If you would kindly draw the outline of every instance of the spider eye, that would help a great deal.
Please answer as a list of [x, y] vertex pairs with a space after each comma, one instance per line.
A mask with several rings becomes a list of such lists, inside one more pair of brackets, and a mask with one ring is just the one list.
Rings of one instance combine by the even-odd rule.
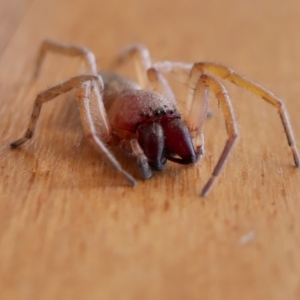
[[166, 163], [166, 161], [163, 157], [164, 149], [164, 133], [161, 125], [157, 123], [153, 122], [154, 123], [149, 123], [141, 124], [138, 128], [138, 141], [148, 159], [150, 166], [154, 169], [158, 170], [162, 170]]

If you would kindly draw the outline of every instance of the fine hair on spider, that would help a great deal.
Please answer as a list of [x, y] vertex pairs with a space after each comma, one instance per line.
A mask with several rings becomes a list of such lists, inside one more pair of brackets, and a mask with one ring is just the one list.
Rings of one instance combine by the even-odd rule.
[[[82, 46], [66, 44], [46, 39], [41, 45], [34, 74], [34, 79], [39, 76], [42, 64], [47, 53], [52, 52], [68, 56], [76, 56], [83, 59], [88, 69], [88, 73], [76, 76], [43, 91], [36, 96], [32, 113], [25, 135], [11, 144], [11, 148], [18, 148], [33, 136], [41, 110], [43, 104], [71, 90], [76, 89], [76, 98], [85, 135], [98, 151], [128, 180], [131, 185], [135, 185], [136, 181], [120, 164], [108, 148], [109, 145], [118, 145], [135, 156], [141, 175], [145, 179], [150, 178], [154, 170], [163, 170], [168, 160], [183, 165], [194, 164], [200, 160], [204, 153], [204, 137], [202, 131], [208, 112], [208, 91], [212, 92], [218, 101], [224, 116], [228, 137], [220, 157], [210, 177], [202, 189], [201, 196], [207, 195], [225, 163], [238, 136], [237, 124], [229, 95], [222, 81], [228, 81], [253, 93], [272, 105], [277, 109], [292, 153], [295, 166], [300, 167], [300, 161], [298, 152], [287, 112], [282, 100], [263, 87], [249, 80], [227, 67], [220, 64], [205, 62], [189, 63], [166, 61], [152, 62], [149, 50], [141, 44], [131, 44], [120, 53], [115, 62], [116, 67], [130, 60], [134, 63], [137, 76], [137, 82], [112, 72], [98, 71], [95, 56], [90, 50]], [[187, 90], [187, 98], [185, 102], [187, 117], [183, 120], [178, 110], [175, 96], [169, 84], [163, 74], [172, 73], [188, 75]], [[97, 108], [97, 114], [91, 112], [92, 106]]]

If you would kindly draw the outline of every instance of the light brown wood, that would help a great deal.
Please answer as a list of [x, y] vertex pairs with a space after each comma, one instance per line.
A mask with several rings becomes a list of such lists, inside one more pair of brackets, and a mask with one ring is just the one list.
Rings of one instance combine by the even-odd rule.
[[[300, 12], [298, 0], [275, 2], [270, 0], [190, 1], [146, 1], [46, 0], [20, 1], [1, 0], [0, 11], [2, 32], [0, 36], [0, 132], [0, 299], [207, 299], [300, 299], [300, 170], [295, 168], [276, 109], [249, 93], [228, 85], [239, 125], [240, 136], [224, 169], [208, 197], [198, 197], [202, 187], [208, 178], [223, 148], [226, 138], [223, 118], [214, 98], [209, 102], [214, 115], [205, 125], [206, 157], [198, 164], [187, 168], [170, 163], [165, 170], [146, 181], [140, 180], [134, 189], [102, 159], [83, 136], [76, 108], [69, 95], [62, 96], [43, 108], [37, 132], [33, 139], [21, 148], [11, 151], [8, 145], [23, 134], [28, 122], [35, 95], [45, 88], [77, 74], [80, 67], [79, 60], [51, 55], [47, 57], [40, 79], [34, 83], [30, 83], [38, 48], [43, 39], [48, 38], [85, 45], [95, 52], [100, 67], [108, 68], [117, 52], [128, 43], [141, 42], [150, 48], [154, 59], [219, 62], [229, 66], [269, 89], [285, 101], [298, 145], [300, 140], [300, 44], [299, 40]], [[118, 152], [117, 156], [126, 170], [138, 178], [138, 171], [135, 163]]]

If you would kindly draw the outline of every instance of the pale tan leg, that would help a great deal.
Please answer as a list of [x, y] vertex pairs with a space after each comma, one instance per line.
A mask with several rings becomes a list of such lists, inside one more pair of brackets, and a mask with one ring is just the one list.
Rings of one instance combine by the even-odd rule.
[[188, 128], [194, 144], [196, 154], [199, 160], [204, 153], [204, 137], [202, 132], [204, 124], [206, 120], [208, 113], [208, 102], [209, 88], [205, 85], [203, 81], [199, 80], [198, 81], [194, 89], [191, 92], [188, 88], [188, 101], [190, 101], [188, 108], [188, 114], [186, 124]]
[[[158, 61], [153, 64], [153, 68], [157, 70], [162, 73], [171, 73], [175, 75], [184, 75], [185, 78], [189, 78], [189, 74], [191, 69], [191, 65], [189, 64], [178, 62], [162, 61]], [[188, 89], [188, 94], [187, 99], [185, 102], [185, 106], [187, 111], [190, 112], [193, 99], [193, 97], [195, 89], [195, 84], [192, 88], [187, 81], [185, 84], [187, 85]], [[181, 78], [182, 76], [178, 77]]]
[[147, 79], [148, 79], [151, 86], [151, 89], [155, 92], [161, 95], [162, 95], [173, 102], [174, 108], [174, 110], [176, 106], [176, 102], [174, 94], [171, 88], [166, 80], [159, 71], [152, 67], [147, 70]]
[[144, 45], [138, 44], [132, 44], [122, 50], [114, 64], [111, 68], [115, 68], [124, 63], [130, 60], [132, 60], [135, 66], [138, 82], [142, 89], [150, 88], [154, 91], [165, 96], [166, 97], [175, 101], [174, 95], [169, 85], [166, 80], [159, 71], [152, 67], [152, 63], [150, 53], [148, 49]]
[[144, 89], [148, 87], [148, 80], [146, 76], [146, 71], [150, 68], [152, 64], [149, 50], [143, 45], [139, 44], [132, 44], [123, 49], [118, 56], [112, 67], [113, 69], [125, 63], [130, 60], [132, 60], [134, 64], [136, 71], [138, 82], [142, 89]]
[[92, 75], [81, 75], [72, 78], [68, 80], [61, 84], [57, 85], [42, 92], [38, 94], [35, 100], [33, 109], [28, 127], [24, 136], [11, 144], [11, 147], [14, 148], [18, 147], [24, 143], [33, 136], [41, 110], [42, 104], [53, 99], [58, 96], [67, 92], [75, 88], [79, 88], [84, 81], [94, 80], [98, 80], [98, 76]]
[[[94, 92], [96, 97], [101, 95], [98, 91], [102, 89], [103, 85], [101, 77], [93, 75], [81, 75], [72, 78], [64, 83], [55, 86], [40, 93], [36, 98], [33, 110], [28, 127], [24, 136], [11, 144], [12, 149], [20, 146], [33, 136], [40, 113], [42, 105], [58, 96], [75, 88], [79, 90], [76, 98], [79, 105], [82, 124], [86, 135], [89, 140], [96, 148], [103, 155], [107, 158], [118, 171], [122, 173], [131, 184], [131, 185], [135, 185], [136, 183], [135, 179], [123, 169], [119, 163], [111, 153], [106, 146], [98, 137], [96, 133], [95, 127], [90, 110], [89, 100], [91, 96], [91, 92]], [[107, 136], [109, 136], [110, 132], [106, 132]]]
[[82, 58], [85, 62], [88, 69], [88, 72], [94, 75], [97, 75], [97, 68], [95, 56], [90, 50], [85, 47], [77, 45], [73, 45], [65, 44], [60, 42], [49, 40], [45, 40], [41, 45], [37, 59], [36, 66], [34, 74], [33, 79], [35, 79], [39, 76], [41, 68], [43, 62], [47, 52], [52, 52], [68, 56], [76, 56]]
[[296, 145], [293, 133], [288, 115], [284, 104], [281, 99], [280, 99], [268, 90], [236, 73], [236, 72], [229, 68], [219, 64], [202, 62], [193, 64], [189, 64], [178, 62], [161, 61], [154, 64], [154, 67], [163, 72], [179, 71], [186, 72], [190, 71], [189, 89], [193, 89], [201, 73], [206, 73], [211, 74], [220, 78], [231, 82], [240, 87], [242, 87], [263, 99], [275, 107], [276, 107], [279, 113], [284, 130], [287, 138], [288, 144], [291, 148], [295, 165], [300, 168], [300, 159], [299, 152]]
[[148, 160], [142, 149], [139, 144], [137, 139], [133, 139], [129, 141], [133, 152], [137, 159], [137, 163], [141, 170], [141, 174], [144, 179], [148, 179], [148, 178], [152, 177], [152, 170], [148, 162]]
[[[210, 178], [203, 188], [201, 195], [204, 196], [208, 193], [216, 178], [219, 174], [228, 157], [229, 154], [235, 141], [238, 136], [238, 132], [237, 125], [231, 102], [229, 97], [227, 91], [223, 85], [215, 78], [205, 74], [201, 74], [198, 82], [202, 81], [201, 82], [210, 89], [211, 89], [215, 96], [219, 102], [220, 106], [223, 111], [227, 132], [229, 137], [227, 141], [220, 157], [214, 169]], [[197, 90], [197, 85], [200, 83], [197, 83], [196, 88]]]
[[82, 88], [78, 91], [77, 95], [77, 99], [80, 109], [80, 113], [82, 122], [86, 137], [92, 143], [102, 156], [106, 157], [115, 168], [118, 171], [123, 175], [132, 186], [136, 186], [136, 181], [128, 172], [124, 170], [120, 164], [102, 141], [97, 135], [94, 123], [90, 109], [89, 99], [91, 95], [91, 91], [96, 88], [94, 87], [92, 82], [87, 82], [83, 83]]

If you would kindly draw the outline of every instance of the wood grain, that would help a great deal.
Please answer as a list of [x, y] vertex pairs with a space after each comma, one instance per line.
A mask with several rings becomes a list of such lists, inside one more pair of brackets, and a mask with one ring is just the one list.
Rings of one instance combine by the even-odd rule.
[[[214, 115], [205, 125], [206, 156], [197, 166], [183, 167], [170, 163], [166, 169], [147, 181], [140, 180], [133, 189], [103, 160], [84, 138], [76, 109], [70, 95], [62, 96], [43, 108], [38, 130], [32, 141], [15, 151], [9, 149], [8, 144], [23, 134], [28, 121], [35, 95], [43, 89], [70, 77], [80, 70], [79, 60], [51, 55], [47, 57], [41, 78], [36, 82], [30, 82], [39, 45], [46, 38], [85, 45], [95, 52], [100, 68], [108, 68], [118, 51], [131, 42], [141, 42], [148, 46], [154, 58], [192, 62], [201, 60], [220, 62], [237, 70], [265, 86], [284, 99], [292, 122], [296, 140], [300, 140], [299, 102], [300, 88], [300, 44], [299, 40], [300, 8], [297, 0], [279, 1], [264, 0], [244, 1], [177, 1], [139, 0], [109, 1], [47, 0], [18, 1], [2, 0], [0, 11], [2, 30], [0, 36], [0, 133], [0, 299], [241, 299], [300, 299], [300, 248], [299, 193], [300, 171], [295, 168], [277, 112], [274, 108], [249, 93], [228, 85], [239, 124], [240, 137], [219, 179], [207, 199], [199, 197], [200, 190], [209, 176], [227, 138], [222, 115], [214, 98], [209, 102]], [[128, 171], [138, 178], [138, 171], [134, 162], [117, 151], [116, 156]], [[179, 101], [185, 101], [180, 92]]]

